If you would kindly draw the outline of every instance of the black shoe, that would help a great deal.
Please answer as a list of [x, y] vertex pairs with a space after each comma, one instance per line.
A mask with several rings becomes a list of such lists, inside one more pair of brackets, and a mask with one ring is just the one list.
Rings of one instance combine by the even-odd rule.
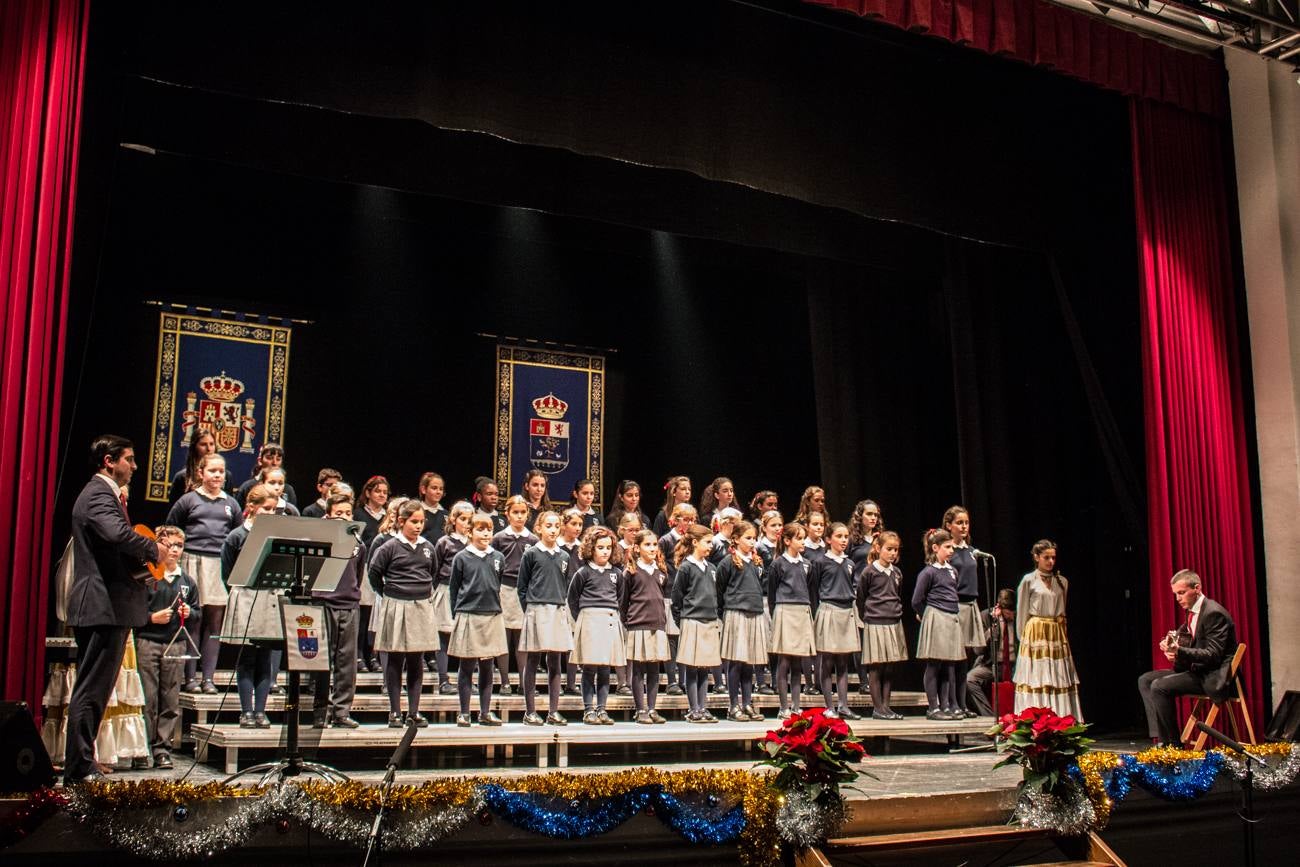
[[395, 713], [390, 712], [388, 716], [388, 727], [393, 728], [404, 728], [405, 724], [403, 714], [399, 712]]
[[372, 658], [366, 659], [365, 667], [369, 672], [376, 673], [380, 672], [382, 668], [377, 658]]
[[575, 696], [581, 696], [581, 689], [575, 686], [565, 686], [562, 690], [562, 695]]
[[666, 691], [666, 695], [675, 696], [684, 695], [684, 690], [681, 685], [674, 683], [669, 685]]
[[598, 713], [593, 709], [589, 709], [584, 712], [582, 720], [583, 723], [589, 725], [602, 725]]
[[824, 716], [825, 718], [834, 719], [841, 719], [841, 715], [836, 709], [830, 708], [825, 711]]
[[630, 685], [624, 684], [618, 687], [615, 694], [622, 696], [632, 696], [632, 691]]
[[657, 710], [650, 710], [649, 715], [652, 723], [657, 724], [663, 724], [667, 723], [667, 719], [658, 713]]
[[72, 779], [64, 778], [64, 786], [81, 785], [95, 783], [104, 783], [108, 782], [107, 777], [99, 772], [92, 772], [80, 777]]
[[969, 719], [976, 718], [980, 715], [971, 709], [967, 709], [962, 712], [964, 718]]
[[180, 690], [182, 693], [195, 694], [201, 694], [202, 690], [200, 682], [198, 679], [194, 679], [185, 683]]
[[146, 770], [151, 769], [151, 760], [147, 757], [137, 757], [132, 759], [131, 765], [131, 769], [135, 771]]
[[534, 711], [534, 712], [525, 713], [522, 719], [523, 724], [531, 726], [543, 726], [545, 723], [542, 717]]
[[946, 712], [940, 709], [929, 709], [925, 715], [927, 720], [936, 721], [947, 721], [949, 718]]
[[204, 680], [200, 688], [202, 694], [206, 694], [213, 695], [218, 694], [218, 689], [212, 680]]
[[442, 682], [438, 688], [438, 694], [443, 695], [455, 695], [459, 692], [457, 686], [449, 682]]
[[597, 711], [597, 715], [600, 725], [614, 725], [615, 721], [610, 717], [604, 708], [599, 708]]
[[360, 727], [360, 723], [349, 716], [334, 717], [330, 722], [330, 726], [335, 727], [349, 729], [355, 729]]
[[431, 672], [435, 672], [437, 668], [436, 657], [425, 660], [425, 667], [426, 671]]
[[745, 705], [743, 709], [747, 715], [750, 721], [763, 721], [765, 718], [763, 713], [755, 708], [752, 704]]
[[776, 694], [774, 687], [767, 685], [759, 687], [758, 692], [761, 695], [766, 695], [770, 696]]
[[745, 722], [750, 721], [749, 715], [741, 707], [737, 706], [732, 708], [727, 715], [728, 720], [739, 722]]
[[864, 681], [859, 686], [858, 690], [861, 695], [870, 695], [870, 687], [868, 682]]
[[645, 710], [640, 710], [635, 713], [634, 722], [638, 724], [652, 725], [653, 721], [650, 716], [649, 712]]
[[270, 691], [270, 695], [282, 696], [286, 695], [286, 690], [284, 686], [277, 684], [271, 687]]
[[486, 714], [480, 714], [479, 723], [482, 726], [502, 726], [502, 721], [495, 712], [489, 710]]
[[255, 728], [266, 729], [272, 727], [265, 713], [254, 713], [253, 716]]
[[239, 727], [251, 729], [257, 727], [252, 713], [241, 713], [239, 717]]
[[173, 769], [173, 763], [170, 755], [164, 754], [160, 754], [156, 757], [155, 755], [153, 767], [156, 769]]
[[562, 726], [567, 726], [568, 720], [564, 716], [557, 712], [549, 712], [544, 720], [547, 725]]
[[472, 723], [470, 714], [466, 713], [456, 715], [456, 725], [459, 727], [470, 727]]
[[328, 724], [328, 714], [326, 710], [322, 709], [313, 712], [313, 719], [312, 728], [317, 729], [325, 729]]
[[413, 720], [417, 728], [424, 728], [429, 726], [429, 720], [421, 714], [417, 712], [418, 713], [413, 714], [408, 717], [408, 723]]
[[840, 707], [838, 711], [840, 718], [847, 720], [859, 720], [863, 718], [849, 707]]

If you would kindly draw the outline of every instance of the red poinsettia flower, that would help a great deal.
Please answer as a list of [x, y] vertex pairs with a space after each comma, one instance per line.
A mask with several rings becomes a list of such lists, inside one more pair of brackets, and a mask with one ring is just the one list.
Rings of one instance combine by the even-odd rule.
[[865, 747], [860, 743], [854, 740], [845, 741], [841, 746], [845, 750], [849, 752], [856, 753], [861, 756], [865, 756]]

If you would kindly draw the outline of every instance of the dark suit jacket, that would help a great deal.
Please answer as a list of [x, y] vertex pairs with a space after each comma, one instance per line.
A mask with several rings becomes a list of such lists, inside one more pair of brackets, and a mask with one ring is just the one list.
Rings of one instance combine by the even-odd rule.
[[132, 578], [127, 566], [139, 561], [155, 562], [157, 558], [157, 544], [134, 533], [111, 488], [102, 478], [91, 478], [78, 496], [72, 511], [73, 576], [68, 602], [68, 625], [84, 627], [112, 625], [138, 627], [148, 622], [148, 590], [145, 583]]
[[1192, 673], [1200, 678], [1206, 694], [1215, 701], [1223, 701], [1232, 696], [1232, 684], [1229, 678], [1232, 659], [1238, 643], [1233, 622], [1225, 608], [1206, 597], [1198, 619], [1196, 635], [1189, 645], [1186, 624], [1179, 627], [1179, 646], [1174, 663], [1174, 671]]

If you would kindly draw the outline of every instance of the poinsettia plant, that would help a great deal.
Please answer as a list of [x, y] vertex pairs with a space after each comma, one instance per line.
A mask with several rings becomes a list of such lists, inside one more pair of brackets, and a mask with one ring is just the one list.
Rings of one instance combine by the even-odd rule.
[[773, 784], [778, 789], [802, 788], [812, 800], [817, 800], [823, 793], [836, 794], [841, 783], [852, 783], [862, 772], [852, 766], [867, 757], [862, 741], [854, 735], [845, 720], [825, 716], [825, 709], [815, 708], [792, 715], [784, 720], [780, 728], [767, 733], [757, 744], [769, 757], [759, 763], [779, 768]]
[[1037, 788], [1044, 793], [1052, 793], [1070, 782], [1066, 769], [1087, 751], [1094, 740], [1084, 736], [1090, 725], [1078, 722], [1072, 715], [1060, 716], [1047, 707], [1031, 707], [1017, 714], [1005, 713], [987, 734], [997, 739], [997, 751], [1006, 755], [994, 768], [1020, 763], [1023, 770], [1022, 788]]

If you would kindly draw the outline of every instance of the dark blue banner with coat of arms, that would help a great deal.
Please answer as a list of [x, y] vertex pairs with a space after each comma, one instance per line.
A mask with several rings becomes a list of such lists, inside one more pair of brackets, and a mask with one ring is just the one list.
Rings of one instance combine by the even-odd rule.
[[602, 450], [605, 373], [604, 357], [565, 351], [498, 345], [495, 456], [495, 479], [504, 494], [520, 492], [526, 472], [538, 468], [548, 477], [548, 496], [557, 506], [571, 502], [574, 485], [583, 478], [594, 481], [598, 503], [602, 497]]
[[291, 332], [290, 325], [260, 321], [255, 317], [225, 319], [164, 310], [161, 314], [153, 431], [150, 447], [147, 500], [166, 502], [172, 477], [185, 468], [189, 447], [198, 433], [212, 432], [218, 452], [226, 459], [227, 477], [237, 484], [251, 475], [259, 447], [266, 442], [283, 442], [283, 424]]

